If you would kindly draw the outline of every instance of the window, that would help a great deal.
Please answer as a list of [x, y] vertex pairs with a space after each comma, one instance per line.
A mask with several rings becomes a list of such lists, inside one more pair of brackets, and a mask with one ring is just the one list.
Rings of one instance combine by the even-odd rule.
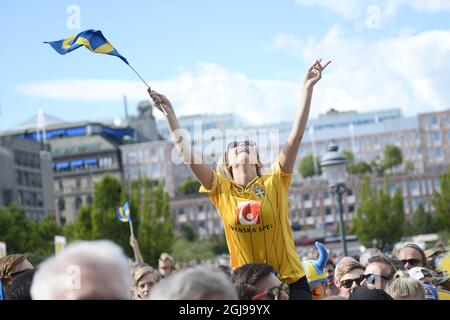
[[330, 192], [326, 191], [323, 193], [324, 199], [330, 198], [329, 197], [329, 193]]
[[435, 131], [433, 132], [432, 133], [432, 137], [434, 141], [439, 141], [440, 139], [440, 132]]
[[184, 215], [184, 209], [183, 208], [179, 208], [178, 211], [178, 215]]
[[308, 194], [304, 194], [303, 197], [303, 201], [306, 201], [310, 200], [310, 195]]
[[75, 209], [77, 209], [77, 210], [81, 207], [82, 203], [82, 199], [80, 197], [76, 197], [75, 202]]
[[438, 124], [438, 120], [437, 116], [433, 116], [431, 119], [432, 126], [433, 125], [437, 125]]
[[349, 188], [347, 191], [347, 195], [350, 196], [354, 195], [353, 194], [353, 190]]
[[60, 191], [64, 191], [64, 188], [62, 180], [60, 180], [59, 183], [59, 189]]
[[417, 190], [419, 187], [418, 181], [414, 180], [413, 179], [410, 183], [411, 189], [413, 190]]
[[440, 147], [436, 147], [438, 148], [435, 148], [435, 157], [437, 158], [442, 157], [442, 149]]
[[81, 187], [81, 179], [77, 178], [79, 179], [76, 179], [76, 189], [80, 189]]
[[311, 217], [312, 216], [312, 212], [309, 208], [307, 211], [306, 209], [306, 217]]
[[93, 203], [93, 199], [91, 195], [88, 195], [86, 199], [86, 203], [89, 205], [91, 205]]
[[62, 198], [58, 200], [58, 208], [60, 211], [64, 211], [65, 209], [65, 203], [64, 198], [63, 200]]
[[202, 205], [199, 205], [198, 207], [198, 211], [201, 212], [203, 212], [203, 208], [204, 209]]
[[332, 211], [330, 207], [326, 207], [325, 209], [325, 213], [327, 216], [332, 214]]
[[353, 213], [355, 210], [354, 205], [349, 205], [348, 209], [349, 213]]

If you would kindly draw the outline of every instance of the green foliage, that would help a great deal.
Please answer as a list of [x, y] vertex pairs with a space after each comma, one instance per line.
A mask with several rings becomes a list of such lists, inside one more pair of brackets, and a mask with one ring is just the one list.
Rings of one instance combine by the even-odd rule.
[[405, 218], [403, 206], [403, 199], [399, 191], [392, 197], [389, 190], [387, 182], [384, 188], [380, 190], [370, 187], [370, 182], [367, 176], [361, 181], [360, 205], [356, 213], [353, 218], [353, 225], [355, 233], [362, 244], [367, 247], [374, 246], [383, 250], [391, 249], [394, 244], [400, 240], [403, 235]]
[[436, 218], [438, 223], [441, 230], [445, 232], [450, 232], [450, 167], [448, 171], [440, 175], [439, 179], [440, 183], [440, 191], [435, 193], [433, 200], [433, 205], [435, 209]]
[[183, 223], [183, 224], [180, 225], [180, 234], [182, 238], [190, 242], [192, 242], [198, 239], [198, 235], [195, 232], [191, 225]]
[[[322, 171], [321, 170], [320, 164], [320, 160], [316, 158], [315, 158], [311, 155], [306, 155], [301, 161], [299, 165], [299, 171], [301, 175], [305, 178], [314, 176], [315, 175], [321, 175]], [[316, 161], [317, 167], [317, 173], [314, 165], [314, 161]]]
[[27, 254], [29, 260], [35, 265], [54, 253], [54, 236], [61, 234], [62, 231], [53, 216], [48, 216], [40, 221], [35, 221], [30, 219], [26, 219], [24, 211], [13, 206], [0, 209], [0, 240], [7, 244], [7, 250], [8, 254], [18, 253]]
[[226, 240], [225, 232], [223, 232], [220, 236], [213, 240], [213, 250], [214, 254], [218, 255], [225, 254], [229, 254], [228, 246]]
[[196, 179], [189, 177], [180, 183], [176, 188], [176, 192], [179, 194], [185, 195], [192, 194], [197, 194], [199, 190], [200, 186], [200, 182]]
[[351, 167], [350, 172], [353, 174], [362, 175], [373, 172], [371, 166], [367, 163], [363, 161], [360, 161], [355, 165]]
[[407, 225], [406, 232], [410, 236], [414, 235], [434, 233], [438, 231], [439, 227], [436, 222], [432, 215], [426, 212], [422, 203], [420, 203], [417, 207], [413, 215], [412, 219], [412, 223]]
[[175, 242], [172, 249], [172, 255], [176, 261], [182, 263], [189, 262], [193, 260], [202, 260], [211, 259], [215, 258], [214, 247], [213, 242], [206, 240], [196, 240], [192, 242], [188, 241], [182, 237], [178, 237]]
[[139, 226], [137, 235], [144, 260], [148, 263], [153, 265], [157, 265], [158, 259], [161, 252], [168, 252], [172, 247], [174, 241], [173, 226], [173, 222], [169, 205], [168, 195], [164, 191], [162, 185], [158, 185], [155, 190], [148, 180], [143, 182], [139, 185], [134, 186], [143, 190], [144, 198], [140, 201], [139, 210], [139, 215], [141, 222]]
[[406, 161], [404, 167], [404, 172], [406, 173], [410, 173], [414, 171], [414, 163], [411, 161]]
[[382, 164], [385, 169], [390, 169], [399, 165], [402, 164], [403, 159], [402, 154], [402, 152], [400, 148], [394, 145], [387, 145], [384, 150], [384, 156]]

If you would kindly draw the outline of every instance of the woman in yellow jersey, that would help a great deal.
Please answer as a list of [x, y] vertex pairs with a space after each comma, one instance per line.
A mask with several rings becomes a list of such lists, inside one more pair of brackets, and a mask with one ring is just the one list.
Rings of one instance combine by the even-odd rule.
[[271, 265], [276, 271], [281, 282], [289, 284], [289, 299], [311, 299], [311, 294], [300, 259], [296, 250], [288, 218], [288, 191], [294, 166], [308, 118], [314, 85], [321, 79], [322, 72], [331, 61], [322, 66], [321, 60], [316, 60], [306, 73], [302, 91], [302, 100], [290, 134], [278, 157], [271, 167], [270, 173], [262, 175], [260, 171], [261, 165], [255, 142], [249, 141], [232, 141], [227, 147], [215, 171], [203, 164], [201, 158], [191, 151], [191, 143], [185, 137], [184, 133], [181, 129], [171, 103], [165, 96], [150, 89], [148, 91], [157, 108], [165, 114], [172, 139], [182, 159], [201, 183], [200, 192], [206, 192], [217, 209], [224, 225], [231, 263], [233, 269], [249, 263], [265, 263]]

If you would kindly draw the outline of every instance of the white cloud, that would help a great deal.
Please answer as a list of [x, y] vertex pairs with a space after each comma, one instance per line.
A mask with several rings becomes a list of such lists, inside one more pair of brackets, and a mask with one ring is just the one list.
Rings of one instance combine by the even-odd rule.
[[[342, 110], [373, 110], [382, 108], [399, 107], [407, 114], [413, 114], [420, 112], [439, 110], [449, 108], [450, 94], [450, 80], [448, 76], [450, 72], [450, 30], [440, 31], [428, 31], [416, 35], [391, 38], [370, 42], [360, 38], [348, 37], [340, 27], [335, 26], [321, 39], [310, 38], [307, 42], [290, 35], [282, 34], [273, 40], [273, 48], [282, 48], [307, 61], [313, 61], [318, 57], [333, 60], [315, 91], [314, 104], [322, 112], [332, 107]], [[292, 41], [279, 41], [288, 39]]]
[[357, 19], [365, 15], [366, 15], [368, 6], [377, 5], [380, 7], [382, 15], [386, 17], [395, 15], [401, 8], [408, 7], [418, 12], [422, 12], [433, 13], [445, 11], [450, 11], [450, 1], [446, 0], [380, 0], [376, 1], [372, 0], [296, 0], [297, 3], [303, 6], [318, 6], [337, 14], [348, 19]]
[[[149, 84], [156, 90], [164, 94], [171, 100], [179, 115], [184, 115], [200, 113], [222, 113], [233, 112], [242, 117], [251, 123], [260, 124], [266, 122], [273, 122], [292, 119], [298, 105], [300, 83], [284, 81], [260, 80], [252, 79], [243, 74], [231, 72], [215, 64], [199, 64], [198, 70], [194, 73], [182, 71], [178, 77], [172, 80], [162, 81], [153, 81]], [[138, 81], [81, 79], [69, 79], [27, 84], [18, 87], [19, 92], [27, 95], [68, 101], [89, 101], [116, 102], [121, 100], [126, 93], [128, 100], [135, 101], [149, 98], [142, 83]]]

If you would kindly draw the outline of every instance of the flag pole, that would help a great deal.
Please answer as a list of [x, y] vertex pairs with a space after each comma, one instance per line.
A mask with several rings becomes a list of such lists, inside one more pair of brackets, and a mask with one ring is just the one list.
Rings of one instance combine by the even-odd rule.
[[[150, 88], [150, 87], [137, 71], [128, 63], [127, 65], [132, 69], [135, 73], [142, 81], [147, 87], [149, 90]], [[160, 105], [159, 106], [163, 112], [165, 116], [169, 116], [168, 115], [165, 109]]]
[[131, 235], [134, 239], [135, 238], [134, 233], [132, 222], [131, 218], [129, 221], [129, 223]]

